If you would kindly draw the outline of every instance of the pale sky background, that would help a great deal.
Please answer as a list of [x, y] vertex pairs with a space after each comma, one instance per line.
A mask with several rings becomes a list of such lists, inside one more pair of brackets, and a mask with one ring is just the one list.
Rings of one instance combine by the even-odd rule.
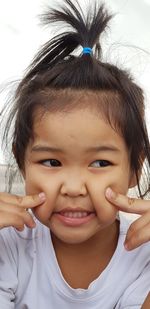
[[[107, 33], [106, 39], [104, 41], [104, 56], [113, 63], [121, 65], [125, 68], [130, 69], [136, 80], [144, 89], [146, 98], [146, 115], [149, 132], [150, 132], [150, 54], [150, 0], [106, 0], [105, 3], [112, 13], [117, 13], [110, 25], [110, 29]], [[47, 29], [46, 30], [39, 25], [39, 20], [37, 17], [44, 9], [46, 4], [52, 5], [57, 3], [53, 0], [0, 0], [0, 40], [1, 44], [0, 49], [0, 83], [4, 88], [6, 83], [20, 78], [40, 45], [46, 41], [52, 34], [51, 28]], [[0, 109], [2, 108], [5, 96], [4, 91], [0, 96]], [[0, 150], [0, 163], [5, 163], [5, 159]], [[78, 0], [82, 4], [85, 2], [93, 3], [93, 0]], [[139, 48], [144, 49], [147, 52], [143, 52]], [[62, 0], [57, 0], [58, 3], [62, 3]], [[137, 48], [130, 47], [135, 45]]]

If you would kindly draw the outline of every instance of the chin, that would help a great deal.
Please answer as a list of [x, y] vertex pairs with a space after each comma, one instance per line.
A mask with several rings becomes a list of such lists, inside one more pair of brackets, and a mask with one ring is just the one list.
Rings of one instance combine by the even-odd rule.
[[68, 230], [68, 232], [59, 231], [52, 228], [50, 228], [50, 229], [52, 236], [53, 237], [58, 240], [69, 245], [75, 245], [79, 244], [84, 243], [94, 236], [95, 234], [95, 232], [88, 233], [78, 230], [80, 229]]

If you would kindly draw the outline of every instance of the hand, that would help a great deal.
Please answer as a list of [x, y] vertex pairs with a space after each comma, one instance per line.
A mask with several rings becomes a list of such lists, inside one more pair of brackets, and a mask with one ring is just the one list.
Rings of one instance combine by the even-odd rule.
[[43, 192], [38, 195], [26, 196], [21, 196], [13, 195], [5, 193], [0, 193], [0, 229], [4, 228], [5, 227], [12, 226], [21, 232], [24, 228], [24, 224], [25, 225], [30, 228], [31, 228], [35, 227], [35, 223], [32, 216], [28, 211], [29, 208], [33, 208], [43, 203], [46, 199], [45, 195]]
[[149, 241], [150, 239], [150, 200], [146, 200], [131, 198], [115, 192], [112, 189], [108, 188], [106, 190], [106, 196], [107, 200], [113, 204], [118, 210], [128, 213], [132, 213], [142, 215], [131, 224], [127, 233], [124, 245], [127, 250], [131, 250], [136, 248], [142, 244]]

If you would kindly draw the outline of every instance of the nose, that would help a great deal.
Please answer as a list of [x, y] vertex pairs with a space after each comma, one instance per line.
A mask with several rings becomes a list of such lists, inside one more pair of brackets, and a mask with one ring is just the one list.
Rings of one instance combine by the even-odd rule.
[[66, 175], [66, 177], [64, 177], [62, 185], [60, 190], [62, 195], [70, 196], [71, 197], [86, 196], [87, 194], [87, 190], [86, 183], [84, 177], [80, 174], [82, 173], [75, 173], [71, 172], [73, 173]]

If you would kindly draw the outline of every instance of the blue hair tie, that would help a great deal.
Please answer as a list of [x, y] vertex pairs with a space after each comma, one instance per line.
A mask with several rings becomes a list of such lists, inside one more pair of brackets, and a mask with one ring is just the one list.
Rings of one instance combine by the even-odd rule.
[[84, 47], [83, 50], [83, 54], [92, 54], [92, 48], [88, 47]]

